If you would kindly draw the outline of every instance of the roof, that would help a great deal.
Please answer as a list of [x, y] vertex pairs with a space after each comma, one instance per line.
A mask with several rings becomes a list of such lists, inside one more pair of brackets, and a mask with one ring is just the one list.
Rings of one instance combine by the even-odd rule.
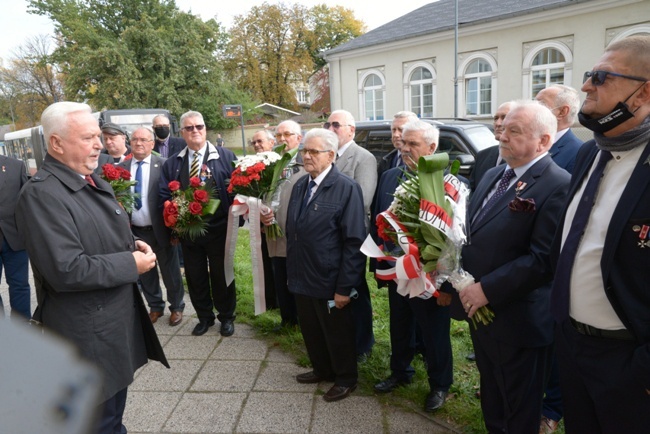
[[[364, 34], [346, 43], [327, 51], [323, 55], [328, 56], [358, 49], [435, 33], [452, 30], [455, 26], [455, 0], [441, 0], [421, 7], [386, 24]], [[592, 0], [458, 0], [458, 14], [459, 28], [486, 22], [498, 21], [504, 19], [572, 5]]]
[[291, 114], [295, 116], [300, 115], [300, 113], [278, 106], [268, 103], [264, 103], [254, 107], [259, 109], [263, 112], [267, 114], [274, 114], [278, 112], [285, 112]]

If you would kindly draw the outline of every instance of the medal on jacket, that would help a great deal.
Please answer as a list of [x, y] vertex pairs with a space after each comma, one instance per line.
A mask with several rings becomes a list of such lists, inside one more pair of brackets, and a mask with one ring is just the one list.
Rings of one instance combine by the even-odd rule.
[[648, 234], [650, 231], [650, 226], [646, 225], [640, 226], [636, 225], [632, 228], [634, 232], [639, 232], [639, 239], [638, 246], [641, 248], [646, 248], [646, 247], [650, 248], [650, 240], [648, 240]]

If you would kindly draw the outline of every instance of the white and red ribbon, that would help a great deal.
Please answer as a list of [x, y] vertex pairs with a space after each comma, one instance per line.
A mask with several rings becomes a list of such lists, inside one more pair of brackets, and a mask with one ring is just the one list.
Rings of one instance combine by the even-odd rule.
[[261, 200], [257, 198], [240, 195], [236, 195], [230, 210], [228, 218], [228, 225], [225, 251], [226, 255], [224, 261], [226, 284], [229, 285], [234, 279], [234, 261], [239, 225], [239, 216], [243, 216], [249, 222], [251, 258], [253, 280], [255, 316], [266, 311], [264, 272], [261, 244], [260, 211], [264, 211], [269, 208], [262, 204]]

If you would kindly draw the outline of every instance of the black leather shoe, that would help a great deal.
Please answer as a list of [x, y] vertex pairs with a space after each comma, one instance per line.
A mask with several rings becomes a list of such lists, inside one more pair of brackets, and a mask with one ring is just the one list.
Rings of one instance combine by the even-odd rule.
[[341, 400], [347, 397], [356, 389], [356, 385], [349, 387], [333, 385], [323, 397], [324, 401], [331, 402]]
[[322, 381], [324, 381], [324, 379], [318, 376], [312, 371], [297, 375], [296, 378], [297, 382], [303, 384], [311, 384], [318, 383]]
[[447, 394], [446, 391], [439, 390], [435, 390], [430, 392], [426, 399], [424, 408], [426, 412], [434, 412], [439, 409], [444, 405]]
[[202, 321], [198, 323], [195, 327], [192, 332], [192, 335], [196, 336], [200, 336], [206, 333], [210, 327], [214, 326], [216, 321], [212, 320], [210, 321]]
[[222, 336], [227, 337], [232, 336], [234, 333], [234, 325], [233, 320], [229, 319], [230, 320], [225, 320], [221, 322], [220, 333]]
[[398, 387], [404, 385], [410, 384], [410, 380], [402, 380], [392, 376], [374, 385], [374, 390], [379, 393], [387, 393], [391, 392]]

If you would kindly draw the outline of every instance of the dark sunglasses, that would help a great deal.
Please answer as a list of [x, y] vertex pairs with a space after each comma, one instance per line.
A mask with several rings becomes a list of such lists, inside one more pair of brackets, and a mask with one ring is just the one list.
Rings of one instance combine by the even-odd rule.
[[195, 125], [191, 126], [186, 126], [181, 128], [187, 132], [191, 132], [195, 129], [198, 131], [202, 131], [205, 127], [205, 125]]
[[640, 81], [644, 82], [649, 80], [645, 78], [625, 75], [608, 71], [597, 70], [593, 71], [588, 71], [584, 73], [583, 83], [591, 78], [591, 83], [595, 86], [600, 86], [604, 84], [608, 76], [620, 77], [631, 80]]
[[340, 129], [338, 128], [345, 126], [349, 126], [346, 124], [340, 124], [339, 122], [333, 121], [335, 122], [326, 122], [323, 124], [323, 128], [326, 129], [330, 129], [330, 127], [333, 127], [335, 129]]

